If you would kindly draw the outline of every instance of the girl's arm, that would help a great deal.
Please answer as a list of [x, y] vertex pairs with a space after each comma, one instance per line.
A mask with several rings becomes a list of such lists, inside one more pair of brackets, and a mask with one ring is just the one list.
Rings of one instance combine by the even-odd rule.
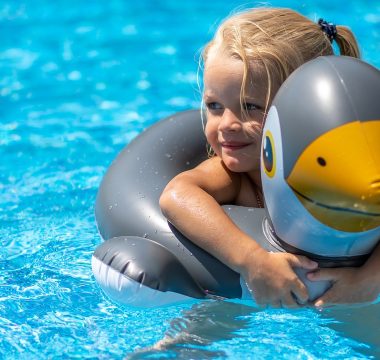
[[360, 267], [356, 268], [344, 268], [322, 269], [309, 273], [308, 278], [313, 281], [324, 280], [330, 280], [333, 284], [329, 290], [313, 303], [317, 307], [321, 307], [339, 304], [371, 303], [378, 299], [380, 294], [380, 243], [379, 243], [366, 263]]
[[163, 213], [172, 224], [187, 237], [199, 246], [242, 275], [253, 292], [257, 303], [264, 305], [294, 307], [297, 303], [292, 294], [296, 296], [299, 302], [306, 302], [308, 298], [307, 289], [294, 272], [292, 268], [297, 266], [312, 270], [316, 268], [316, 264], [305, 257], [284, 253], [269, 253], [244, 232], [239, 229], [227, 215], [219, 204], [233, 203], [239, 193], [240, 187], [240, 175], [227, 170], [219, 158], [215, 157], [204, 162], [194, 169], [180, 174], [168, 184], [160, 198], [160, 205]]

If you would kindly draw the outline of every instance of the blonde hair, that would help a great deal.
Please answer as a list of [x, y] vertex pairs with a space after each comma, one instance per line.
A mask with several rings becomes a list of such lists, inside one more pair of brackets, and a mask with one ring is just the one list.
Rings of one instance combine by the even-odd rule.
[[[274, 95], [273, 90], [278, 88], [294, 70], [304, 63], [321, 55], [333, 55], [333, 50], [331, 41], [318, 24], [314, 22], [295, 11], [283, 8], [255, 8], [235, 14], [225, 20], [218, 28], [213, 39], [205, 47], [201, 56], [205, 65], [211, 49], [223, 52], [228, 55], [242, 60], [244, 67], [243, 78], [240, 95], [241, 105], [245, 96], [245, 88], [253, 65], [262, 67], [268, 83], [266, 99], [265, 113]], [[357, 41], [349, 28], [342, 26], [336, 26], [337, 32], [335, 40], [339, 47], [341, 55], [360, 57]], [[246, 114], [243, 105], [241, 113]]]

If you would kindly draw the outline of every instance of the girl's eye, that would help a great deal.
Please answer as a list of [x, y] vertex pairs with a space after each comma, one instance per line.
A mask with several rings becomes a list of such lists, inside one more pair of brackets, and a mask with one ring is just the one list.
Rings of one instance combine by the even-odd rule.
[[244, 106], [244, 110], [249, 111], [261, 110], [261, 107], [252, 103], [244, 103], [243, 106]]
[[212, 110], [218, 110], [222, 109], [222, 105], [220, 103], [214, 102], [210, 102], [206, 103], [206, 105], [207, 109]]

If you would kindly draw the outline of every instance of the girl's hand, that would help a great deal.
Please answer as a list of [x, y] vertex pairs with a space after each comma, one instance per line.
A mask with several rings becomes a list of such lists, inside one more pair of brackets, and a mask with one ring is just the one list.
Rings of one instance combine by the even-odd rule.
[[315, 270], [319, 264], [303, 256], [294, 255], [289, 253], [269, 253], [261, 248], [247, 254], [241, 273], [246, 281], [258, 305], [265, 306], [292, 308], [299, 307], [308, 302], [309, 295], [306, 287], [293, 270], [294, 266], [310, 270]]
[[371, 303], [376, 300], [380, 292], [380, 282], [378, 279], [374, 279], [373, 274], [370, 274], [362, 268], [349, 268], [339, 268], [319, 269], [306, 275], [310, 281], [330, 280], [333, 286], [320, 297], [314, 301], [314, 305], [319, 308], [342, 304]]

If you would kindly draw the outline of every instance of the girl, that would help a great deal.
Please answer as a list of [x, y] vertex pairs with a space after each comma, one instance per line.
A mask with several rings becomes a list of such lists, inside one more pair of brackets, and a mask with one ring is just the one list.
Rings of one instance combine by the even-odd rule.
[[[336, 40], [342, 55], [360, 57], [356, 39], [348, 28], [329, 24], [321, 20], [318, 25], [298, 13], [289, 9], [259, 8], [236, 14], [224, 21], [217, 30], [215, 36], [206, 46], [203, 53], [204, 69], [204, 85], [203, 98], [207, 119], [205, 130], [206, 137], [215, 155], [192, 170], [179, 174], [166, 187], [160, 199], [160, 206], [167, 219], [192, 241], [241, 274], [252, 291], [258, 304], [276, 307], [296, 307], [308, 301], [307, 289], [294, 272], [294, 266], [316, 271], [317, 264], [306, 257], [285, 253], [268, 253], [234, 224], [224, 212], [220, 204], [233, 204], [262, 207], [263, 199], [260, 175], [260, 154], [261, 130], [272, 99], [283, 82], [297, 67], [319, 55], [333, 55], [332, 40]], [[316, 272], [314, 279], [319, 278]]]

